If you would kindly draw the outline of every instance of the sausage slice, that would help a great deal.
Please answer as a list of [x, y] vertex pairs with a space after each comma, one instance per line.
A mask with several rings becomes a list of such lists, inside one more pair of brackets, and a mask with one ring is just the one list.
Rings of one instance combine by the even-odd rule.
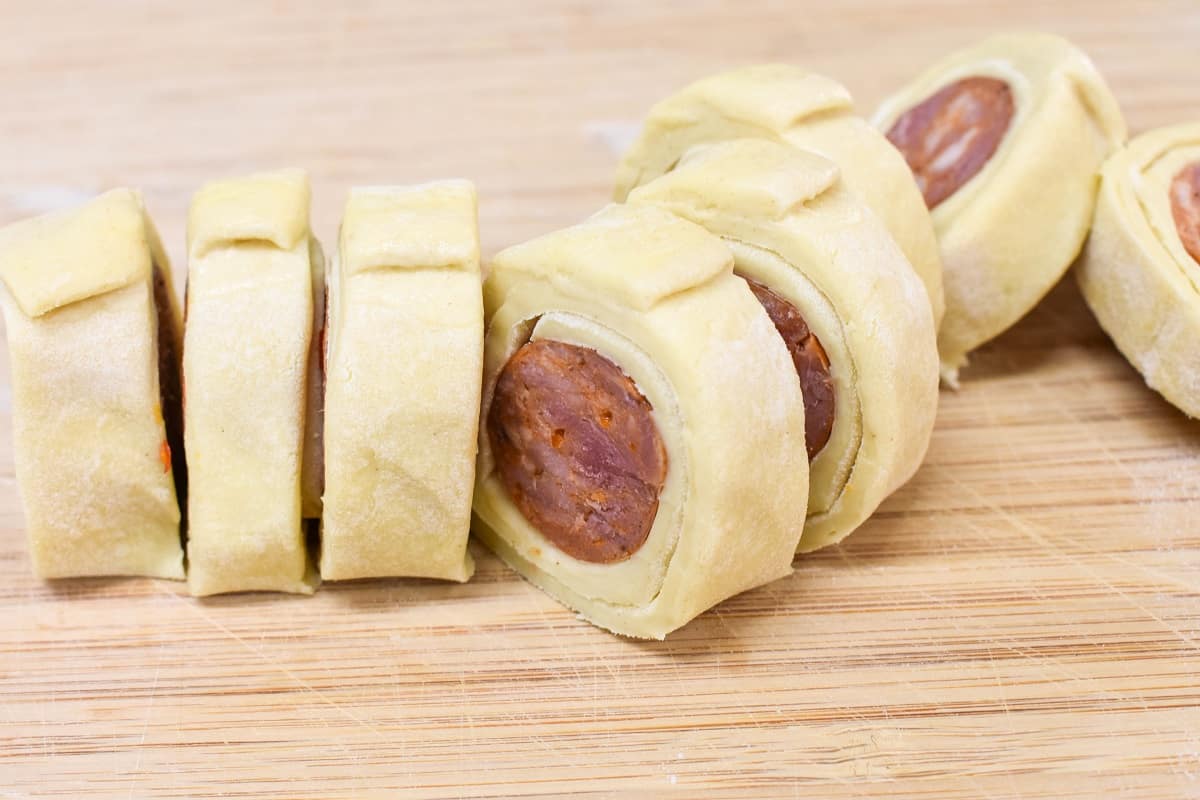
[[543, 535], [569, 556], [592, 563], [612, 563], [627, 559], [639, 549], [649, 534], [666, 478], [668, 458], [649, 403], [629, 377], [614, 363], [590, 348], [549, 340], [535, 340], [524, 345], [512, 356], [500, 374], [488, 415], [488, 433], [500, 480], [516, 506]]
[[931, 210], [949, 197], [982, 169], [995, 152], [1008, 128], [1014, 113], [1014, 103], [1011, 89], [1005, 81], [989, 77], [974, 76], [961, 79], [943, 88], [899, 117], [886, 136], [905, 156], [928, 206]]
[[795, 306], [760, 282], [737, 273], [744, 279], [771, 319], [787, 347], [800, 380], [805, 408], [805, 426], [807, 454], [810, 461], [824, 448], [830, 438], [835, 418], [836, 400], [828, 356], [816, 335], [812, 333], [803, 317]]

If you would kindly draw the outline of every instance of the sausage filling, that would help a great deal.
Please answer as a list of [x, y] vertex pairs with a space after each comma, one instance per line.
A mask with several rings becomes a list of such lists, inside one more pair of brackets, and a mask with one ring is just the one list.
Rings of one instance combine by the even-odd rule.
[[1170, 190], [1172, 214], [1178, 234], [1186, 250], [1199, 265], [1200, 263], [1200, 160], [1184, 167], [1173, 179]]
[[170, 288], [162, 269], [155, 264], [152, 271], [153, 298], [156, 314], [156, 344], [158, 356], [158, 375], [160, 394], [160, 401], [166, 436], [159, 453], [165, 472], [172, 469], [181, 511], [185, 508], [184, 498], [186, 494], [186, 466], [183, 447], [183, 395], [179, 349], [180, 335], [171, 308]]
[[499, 478], [514, 503], [532, 525], [566, 554], [591, 563], [613, 563], [627, 559], [643, 545], [651, 529], [666, 478], [668, 462], [665, 446], [656, 426], [651, 405], [618, 366], [592, 349], [550, 340], [534, 340], [522, 346], [501, 370], [488, 414], [488, 434]]
[[831, 435], [835, 418], [836, 400], [829, 359], [818, 338], [811, 331], [797, 308], [791, 303], [761, 283], [738, 273], [744, 279], [772, 321], [787, 347], [800, 380], [805, 408], [805, 427], [807, 454], [810, 462], [825, 446]]
[[1014, 111], [1012, 90], [1005, 81], [990, 77], [972, 76], [951, 83], [900, 116], [886, 136], [903, 154], [930, 210], [935, 208], [979, 172], [996, 151], [1010, 124]]

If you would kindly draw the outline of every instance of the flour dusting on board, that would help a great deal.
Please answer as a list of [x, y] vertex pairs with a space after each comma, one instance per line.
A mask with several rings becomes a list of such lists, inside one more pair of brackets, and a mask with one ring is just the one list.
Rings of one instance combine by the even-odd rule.
[[1134, 478], [1138, 501], [1148, 512], [1149, 529], [1159, 535], [1160, 549], [1172, 549], [1172, 538], [1191, 529], [1197, 504], [1200, 504], [1200, 482], [1196, 477], [1200, 472], [1200, 446], [1192, 439], [1183, 438], [1164, 446], [1156, 456], [1156, 463], [1169, 462], [1179, 465], [1169, 470], [1156, 469], [1143, 474], [1137, 473]]
[[587, 122], [584, 126], [584, 131], [588, 139], [602, 144], [613, 156], [620, 157], [627, 151], [639, 134], [641, 126], [640, 122], [620, 121]]

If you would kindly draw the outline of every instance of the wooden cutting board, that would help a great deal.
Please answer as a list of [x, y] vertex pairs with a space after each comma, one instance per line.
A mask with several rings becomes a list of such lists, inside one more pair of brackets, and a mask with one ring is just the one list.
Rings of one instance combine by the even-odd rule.
[[[252, 595], [193, 601], [174, 582], [111, 579], [41, 583], [31, 577], [12, 467], [6, 378], [0, 440], [0, 797], [489, 797], [506, 795], [875, 797], [1200, 798], [1200, 429], [1146, 388], [1100, 333], [1069, 279], [1026, 320], [979, 354], [959, 393], [945, 392], [927, 465], [846, 544], [797, 560], [794, 576], [725, 603], [660, 644], [620, 640], [579, 621], [478, 548], [479, 574], [466, 586], [400, 579], [327, 586], [311, 599]], [[112, 184], [142, 186], [178, 266], [187, 198], [202, 179], [280, 165], [305, 165], [314, 173], [316, 222], [329, 243], [348, 185], [465, 176], [479, 181], [487, 251], [580, 219], [607, 199], [616, 153], [649, 103], [690, 79], [725, 66], [763, 60], [796, 60], [846, 81], [865, 109], [935, 56], [998, 29], [1033, 26], [1069, 34], [1087, 48], [1110, 79], [1135, 130], [1200, 116], [1200, 7], [1194, 0], [1098, 2], [828, 2], [518, 2], [514, 0], [379, 5], [211, 0], [191, 14], [179, 5], [45, 0], [6, 12], [0, 48], [0, 222], [71, 203]]]

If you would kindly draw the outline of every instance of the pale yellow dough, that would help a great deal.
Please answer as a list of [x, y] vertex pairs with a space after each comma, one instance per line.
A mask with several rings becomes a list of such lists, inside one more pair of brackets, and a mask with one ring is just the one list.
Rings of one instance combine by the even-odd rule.
[[1169, 193], [1173, 177], [1186, 166], [1200, 161], [1200, 121], [1147, 132], [1111, 156], [1104, 166], [1092, 232], [1076, 273], [1083, 295], [1105, 331], [1151, 387], [1191, 417], [1200, 417], [1200, 264], [1185, 250], [1173, 218]]
[[[168, 307], [163, 310], [178, 358], [181, 321], [166, 257], [138, 193], [123, 188], [106, 193], [80, 208], [19, 222], [0, 231], [0, 296], [11, 354], [14, 461], [25, 513], [34, 571], [43, 578], [101, 575], [143, 575], [180, 579], [184, 574], [174, 473], [169, 464], [160, 394], [154, 272], [158, 270], [167, 287]], [[168, 368], [178, 371], [177, 359]]]
[[882, 220], [926, 288], [936, 325], [942, 318], [944, 305], [942, 267], [930, 214], [902, 156], [875, 128], [853, 112], [853, 100], [844, 86], [830, 79], [786, 64], [766, 64], [740, 68], [697, 81], [651, 108], [641, 133], [618, 167], [615, 198], [622, 202], [633, 189], [671, 170], [687, 150], [702, 144], [738, 138], [763, 138], [785, 142], [822, 155], [839, 164], [845, 183], [865, 201]]
[[467, 548], [480, 398], [483, 340], [483, 316], [475, 187], [467, 181], [446, 181], [411, 187], [353, 189], [349, 198], [341, 227], [339, 255], [329, 277], [330, 317], [324, 438], [326, 471], [320, 569], [325, 580], [386, 576], [414, 576], [466, 581], [475, 569]]
[[313, 319], [313, 254], [318, 249], [309, 228], [310, 189], [307, 176], [297, 169], [208, 183], [197, 192], [192, 203], [188, 227], [189, 266], [183, 366], [186, 389], [184, 421], [189, 483], [188, 508], [188, 581], [194, 595], [254, 590], [312, 593], [316, 574], [309, 567], [301, 521], [301, 481]]
[[839, 541], [865, 521], [886, 497], [911, 477], [923, 460], [932, 432], [937, 405], [938, 364], [934, 323], [922, 286], [878, 217], [843, 184], [837, 165], [823, 157], [764, 139], [746, 139], [717, 144], [685, 155], [675, 170], [630, 193], [630, 204], [654, 204], [698, 224], [722, 238], [733, 252], [736, 270], [768, 286], [798, 309], [829, 357], [836, 398], [834, 425], [830, 440], [811, 462], [808, 516], [798, 550], [810, 551]]
[[1100, 163], [1126, 136], [1126, 127], [1115, 98], [1088, 57], [1068, 41], [1048, 34], [1021, 33], [995, 36], [940, 61], [883, 103], [873, 119], [881, 131], [888, 131], [901, 115], [949, 84], [966, 77], [981, 76], [1006, 80], [1013, 94], [1014, 112], [1009, 128], [994, 154], [979, 172], [932, 211], [945, 271], [946, 313], [938, 335], [945, 380], [954, 385], [969, 352], [1003, 332], [1023, 316], [1057, 283], [1080, 251], [1092, 220]]
[[[610, 206], [585, 222], [508, 249], [497, 255], [484, 289], [489, 319], [475, 504], [477, 535], [521, 574], [594, 624], [630, 637], [661, 638], [727, 597], [789, 574], [809, 494], [802, 397], [787, 349], [745, 282], [733, 276], [730, 250], [700, 228], [654, 207]], [[655, 518], [645, 543], [626, 561], [604, 564], [585, 562], [564, 554], [530, 524], [512, 502], [495, 472], [485, 424], [496, 378], [513, 353], [532, 338], [546, 338], [592, 348], [622, 368], [648, 400], [668, 454], [668, 473]]]

